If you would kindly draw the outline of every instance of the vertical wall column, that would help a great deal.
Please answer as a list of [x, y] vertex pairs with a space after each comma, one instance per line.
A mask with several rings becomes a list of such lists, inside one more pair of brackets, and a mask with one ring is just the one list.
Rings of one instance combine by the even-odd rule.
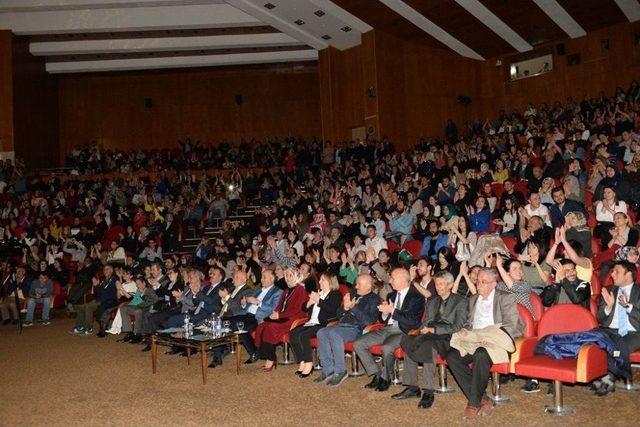
[[0, 153], [14, 152], [13, 107], [13, 86], [12, 35], [11, 31], [0, 30]]

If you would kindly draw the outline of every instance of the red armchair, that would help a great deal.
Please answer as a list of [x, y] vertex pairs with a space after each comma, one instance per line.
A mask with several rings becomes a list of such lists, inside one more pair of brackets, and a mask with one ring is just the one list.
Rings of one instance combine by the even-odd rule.
[[[562, 383], [588, 383], [607, 374], [607, 357], [605, 352], [594, 345], [585, 345], [580, 349], [577, 359], [570, 358], [558, 360], [545, 355], [534, 355], [534, 350], [539, 338], [528, 338], [523, 341], [519, 349], [515, 366], [515, 373], [520, 376], [531, 378], [550, 380], [554, 382], [554, 406], [545, 406], [545, 412], [558, 415], [568, 415], [575, 412], [572, 408], [564, 405]], [[598, 326], [598, 322], [592, 314], [581, 306], [570, 304], [561, 304], [547, 310], [538, 324], [538, 337], [543, 337], [547, 335], [588, 331]]]
[[[289, 365], [294, 363], [290, 357], [290, 338], [289, 331], [282, 336], [280, 341], [283, 345], [283, 360], [279, 362], [282, 365]], [[306, 318], [295, 319], [291, 325], [290, 330], [292, 330], [306, 323], [308, 319]]]

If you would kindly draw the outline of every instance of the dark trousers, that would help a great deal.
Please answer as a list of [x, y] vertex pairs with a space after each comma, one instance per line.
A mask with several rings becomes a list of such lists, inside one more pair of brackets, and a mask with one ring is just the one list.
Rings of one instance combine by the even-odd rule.
[[240, 335], [240, 341], [250, 356], [258, 351], [255, 345], [254, 340], [251, 335], [251, 332], [257, 328], [258, 324], [255, 316], [251, 314], [241, 315], [224, 318], [222, 319], [231, 321], [231, 329], [235, 331], [239, 330], [238, 325], [237, 327], [238, 322], [244, 322], [243, 329], [248, 333]]
[[96, 311], [96, 316], [99, 322], [100, 326], [100, 331], [104, 331], [108, 323], [111, 313], [117, 309], [118, 305], [117, 301], [113, 301], [115, 302], [100, 303]]
[[171, 311], [161, 312], [149, 313], [143, 317], [143, 334], [151, 334], [160, 329], [169, 318], [177, 312]]
[[275, 361], [277, 360], [276, 353], [276, 345], [268, 343], [262, 341], [259, 349], [259, 353], [260, 359], [266, 360]]
[[319, 330], [325, 326], [319, 325], [307, 326], [300, 326], [290, 331], [290, 341], [291, 347], [295, 356], [296, 362], [300, 363], [303, 362], [312, 362], [313, 358], [312, 352], [311, 339], [315, 337], [318, 330]]
[[[490, 378], [490, 370], [493, 363], [488, 353], [485, 348], [479, 347], [473, 355], [461, 356], [458, 350], [451, 348], [447, 355], [446, 359], [449, 367], [453, 374], [458, 384], [467, 398], [470, 406], [479, 408]], [[472, 369], [468, 366], [472, 362]]]

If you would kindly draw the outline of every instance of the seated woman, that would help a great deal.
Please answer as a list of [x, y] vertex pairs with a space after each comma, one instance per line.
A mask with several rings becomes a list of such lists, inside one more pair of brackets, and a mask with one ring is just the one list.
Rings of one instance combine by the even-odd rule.
[[583, 249], [583, 255], [591, 259], [592, 253], [592, 235], [591, 230], [588, 225], [584, 213], [579, 211], [575, 212], [569, 212], [565, 217], [565, 226], [567, 239], [571, 241], [572, 240], [580, 243]]
[[475, 207], [467, 207], [467, 212], [470, 224], [471, 231], [478, 233], [484, 233], [489, 232], [490, 209], [489, 209], [486, 198], [483, 196], [478, 196], [475, 202]]
[[601, 250], [606, 250], [607, 248], [606, 242], [609, 240], [609, 230], [614, 226], [613, 222], [614, 216], [617, 212], [627, 213], [627, 204], [623, 201], [619, 201], [617, 197], [615, 188], [610, 186], [604, 186], [602, 194], [602, 200], [599, 200], [595, 205], [596, 220], [597, 224], [594, 231], [595, 236], [601, 240]]
[[437, 261], [433, 267], [433, 275], [441, 271], [448, 271], [455, 277], [459, 273], [460, 263], [456, 259], [452, 251], [447, 247], [443, 247], [438, 250]]
[[318, 330], [326, 326], [330, 321], [335, 319], [337, 310], [342, 301], [342, 296], [339, 290], [339, 284], [336, 276], [329, 273], [323, 273], [320, 277], [319, 284], [320, 292], [311, 292], [308, 300], [304, 306], [303, 310], [311, 313], [309, 319], [305, 324], [290, 331], [290, 340], [292, 349], [299, 366], [296, 374], [303, 378], [309, 377], [313, 370], [313, 361], [312, 354], [311, 339], [315, 337]]
[[498, 218], [494, 219], [493, 222], [495, 224], [502, 227], [501, 232], [501, 236], [506, 236], [517, 237], [518, 211], [516, 206], [515, 206], [513, 198], [506, 198], [503, 207], [499, 213]]
[[505, 262], [501, 255], [497, 253], [496, 258], [496, 267], [503, 281], [498, 284], [497, 289], [509, 292], [514, 294], [517, 302], [518, 303], [526, 307], [533, 316], [535, 316], [533, 308], [530, 299], [532, 290], [531, 285], [523, 280], [523, 276], [522, 267], [520, 261], [514, 259], [510, 259]]
[[613, 226], [609, 231], [609, 239], [606, 243], [607, 247], [611, 248], [615, 245], [622, 247], [627, 246], [637, 246], [639, 238], [639, 233], [637, 229], [631, 227], [629, 218], [626, 213], [618, 212], [613, 217], [614, 228]]
[[459, 262], [468, 261], [477, 244], [477, 234], [470, 230], [469, 221], [467, 217], [460, 217], [457, 222], [457, 226], [452, 228], [449, 232], [449, 236], [448, 240], [450, 248], [455, 249], [455, 257]]
[[302, 275], [295, 269], [291, 268], [286, 270], [284, 276], [287, 287], [283, 292], [272, 314], [267, 318], [257, 327], [255, 335], [255, 344], [259, 349], [259, 354], [261, 359], [266, 360], [263, 370], [267, 372], [271, 371], [277, 364], [275, 349], [276, 345], [280, 343], [282, 336], [290, 331], [291, 324], [296, 320], [307, 317], [307, 313], [303, 310], [303, 306], [308, 299], [308, 295], [302, 282]]

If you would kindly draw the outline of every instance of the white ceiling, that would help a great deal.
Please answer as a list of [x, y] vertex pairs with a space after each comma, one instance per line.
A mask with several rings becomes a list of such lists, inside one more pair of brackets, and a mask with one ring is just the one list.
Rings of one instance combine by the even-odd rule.
[[[309, 61], [317, 60], [317, 50], [332, 46], [342, 50], [361, 43], [361, 34], [373, 28], [327, 0], [0, 0], [0, 29], [8, 29], [21, 36], [34, 36], [30, 48], [32, 54], [46, 57], [47, 69], [50, 73], [62, 73], [207, 66], [257, 63]], [[213, 35], [198, 35], [193, 30], [207, 31], [213, 29], [221, 30]], [[139, 57], [144, 52], [154, 57]], [[227, 28], [231, 34], [220, 34]], [[253, 31], [254, 27], [264, 27], [259, 31]], [[158, 31], [173, 31], [170, 35]], [[133, 58], [122, 58], [131, 54]]]

